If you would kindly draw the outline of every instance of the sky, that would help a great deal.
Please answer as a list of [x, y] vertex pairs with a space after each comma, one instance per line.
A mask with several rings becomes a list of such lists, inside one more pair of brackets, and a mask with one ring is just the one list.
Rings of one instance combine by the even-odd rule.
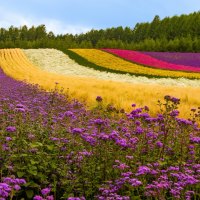
[[84, 33], [92, 29], [102, 29], [120, 26], [126, 27], [127, 26], [133, 28], [136, 23], [152, 21], [155, 15], [159, 15], [161, 19], [168, 16], [187, 14], [200, 10], [200, 0], [127, 0], [0, 0], [0, 27], [7, 28], [12, 25], [17, 27], [25, 25], [29, 27], [44, 24], [46, 25], [47, 31], [52, 31], [56, 34], [61, 34], [70, 33], [75, 34]]

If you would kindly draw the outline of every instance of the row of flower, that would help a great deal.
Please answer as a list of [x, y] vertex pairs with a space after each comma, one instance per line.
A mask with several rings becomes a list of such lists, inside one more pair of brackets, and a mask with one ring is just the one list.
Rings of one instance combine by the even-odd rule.
[[145, 54], [153, 57], [163, 61], [180, 65], [183, 65], [196, 67], [200, 67], [200, 53], [189, 53], [171, 52], [141, 52]]
[[104, 200], [157, 199], [200, 199], [200, 159], [200, 130], [195, 121], [199, 116], [199, 110], [191, 109], [191, 120], [182, 119], [178, 117], [179, 113], [178, 108], [180, 100], [166, 95], [164, 103], [158, 102], [161, 109], [160, 113], [153, 117], [149, 114], [149, 108], [146, 106], [139, 108], [132, 104], [132, 111], [128, 113], [123, 109], [119, 110], [112, 105], [102, 106], [104, 100], [99, 95], [96, 99], [97, 105], [93, 110], [87, 110], [84, 105], [75, 100], [71, 100], [60, 94], [57, 83], [55, 90], [48, 93], [33, 85], [28, 85], [8, 77], [0, 69], [0, 125], [1, 129], [0, 140], [0, 164], [1, 168], [0, 179], [0, 196], [1, 200], [10, 199], [23, 199], [46, 200], [61, 199], [76, 200], [95, 199]]
[[[112, 102], [118, 107], [122, 107], [130, 111], [130, 105], [133, 99], [139, 106], [143, 106], [145, 104], [151, 105], [151, 113], [155, 114], [158, 110], [156, 103], [157, 99], [161, 99], [166, 93], [173, 95], [175, 95], [183, 100], [184, 104], [180, 105], [180, 116], [189, 117], [188, 110], [192, 107], [198, 107], [198, 104], [200, 96], [199, 80], [194, 80], [178, 79], [176, 80], [164, 79], [154, 82], [154, 79], [150, 79], [138, 77], [135, 84], [131, 84], [122, 82], [116, 82], [108, 80], [102, 80], [90, 77], [83, 78], [76, 76], [69, 76], [47, 72], [31, 63], [21, 49], [2, 49], [0, 52], [0, 65], [5, 73], [9, 76], [17, 80], [25, 81], [31, 84], [37, 84], [48, 91], [52, 90], [55, 86], [55, 82], [59, 82], [59, 87], [64, 89], [68, 93], [82, 102], [87, 102], [87, 106], [91, 108], [95, 105], [95, 97], [100, 94], [104, 99], [105, 104]], [[142, 84], [138, 84], [139, 81]], [[179, 87], [175, 86], [179, 85]]]
[[[121, 58], [104, 51], [96, 49], [71, 49], [71, 52], [72, 51], [83, 57], [89, 61], [105, 68], [118, 71], [121, 72], [126, 72], [132, 74], [148, 76], [155, 77], [172, 77], [176, 78], [180, 77], [191, 78], [195, 78], [199, 79], [200, 78], [200, 74], [192, 72], [174, 71], [170, 70], [158, 69], [151, 67], [146, 67], [138, 64], [132, 63]], [[123, 53], [123, 56], [129, 56], [129, 54]], [[136, 56], [134, 56], [138, 59], [140, 57]], [[147, 65], [150, 66], [152, 65]]]
[[199, 72], [200, 72], [200, 64], [199, 67], [187, 66], [185, 65], [175, 64], [158, 59], [144, 53], [130, 50], [112, 49], [101, 49], [107, 52], [111, 53], [120, 57], [127, 60], [131, 61], [135, 63], [141, 64], [147, 66], [154, 67], [160, 69], [176, 70], [180, 71]]
[[168, 86], [185, 86], [200, 87], [200, 80], [191, 80], [184, 78], [179, 79], [167, 78], [150, 78], [143, 76], [137, 76], [126, 74], [120, 74], [103, 71], [101, 71], [91, 68], [80, 65], [73, 60], [69, 58], [69, 56], [58, 50], [54, 49], [25, 49], [27, 50], [23, 50], [25, 54], [31, 62], [43, 70], [48, 71], [46, 72], [51, 72], [62, 75], [81, 77], [87, 77], [98, 79], [107, 80], [137, 84], [137, 83], [144, 84], [142, 83], [149, 84], [156, 84]]

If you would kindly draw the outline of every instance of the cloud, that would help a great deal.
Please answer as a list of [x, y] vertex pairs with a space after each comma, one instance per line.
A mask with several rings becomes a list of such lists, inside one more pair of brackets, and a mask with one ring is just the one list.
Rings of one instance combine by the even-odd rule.
[[84, 33], [90, 30], [91, 29], [90, 27], [86, 27], [81, 25], [75, 25], [65, 24], [62, 22], [58, 20], [50, 19], [51, 20], [46, 19], [46, 20], [44, 19], [42, 24], [45, 24], [47, 29], [47, 31], [52, 31], [56, 34], [69, 33], [75, 34], [80, 33]]
[[48, 32], [51, 31], [52, 31], [56, 34], [61, 34], [70, 33], [75, 34], [84, 33], [90, 30], [92, 28], [77, 24], [68, 24], [63, 22], [56, 19], [49, 19], [45, 18], [41, 19], [36, 19], [38, 18], [28, 16], [24, 16], [21, 14], [16, 13], [8, 11], [4, 9], [0, 8], [0, 27], [8, 28], [9, 27], [12, 25], [17, 27], [25, 25], [29, 26], [27, 27], [42, 25], [40, 24], [45, 24]]

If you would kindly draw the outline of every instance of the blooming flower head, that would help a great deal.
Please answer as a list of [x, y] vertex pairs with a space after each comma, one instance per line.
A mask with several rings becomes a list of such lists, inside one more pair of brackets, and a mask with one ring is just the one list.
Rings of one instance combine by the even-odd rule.
[[72, 133], [75, 134], [79, 134], [83, 133], [83, 129], [79, 128], [73, 128]]
[[15, 132], [16, 131], [16, 127], [14, 126], [8, 126], [6, 129], [6, 131], [11, 132]]
[[103, 100], [101, 96], [97, 96], [96, 99], [97, 102], [102, 102], [102, 100]]
[[54, 199], [53, 195], [49, 195], [51, 196], [47, 196], [46, 199], [47, 200], [54, 200]]
[[6, 183], [0, 183], [0, 197], [5, 199], [5, 198], [9, 196], [9, 194], [11, 191], [11, 186], [10, 186]]
[[6, 141], [12, 141], [12, 138], [10, 137], [6, 137]]
[[136, 174], [137, 176], [147, 174], [151, 172], [151, 169], [149, 167], [145, 166], [140, 166], [137, 173]]
[[14, 189], [18, 191], [19, 190], [22, 188], [20, 186], [16, 184], [15, 186], [14, 184]]
[[163, 147], [163, 143], [161, 141], [157, 141], [156, 144], [158, 148], [159, 146], [159, 148]]
[[34, 196], [33, 200], [44, 200], [42, 196], [37, 195], [35, 196]]
[[45, 188], [41, 190], [42, 195], [46, 196], [46, 195], [50, 193], [51, 189], [49, 188]]
[[179, 115], [179, 111], [177, 110], [173, 110], [172, 112], [171, 110], [170, 116], [175, 117]]
[[64, 116], [69, 117], [73, 116], [75, 114], [71, 111], [66, 111], [64, 114]]

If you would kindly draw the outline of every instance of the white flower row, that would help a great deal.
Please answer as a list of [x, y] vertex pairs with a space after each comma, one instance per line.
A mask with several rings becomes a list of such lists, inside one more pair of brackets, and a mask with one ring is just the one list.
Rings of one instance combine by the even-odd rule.
[[84, 77], [89, 77], [99, 79], [115, 81], [120, 82], [136, 83], [149, 84], [154, 84], [174, 86], [180, 86], [184, 87], [189, 86], [196, 87], [200, 87], [200, 80], [191, 80], [184, 78], [172, 79], [174, 78], [148, 78], [143, 76], [135, 77], [137, 76], [132, 76], [128, 74], [119, 74], [107, 72], [103, 72], [96, 70], [77, 64], [74, 60], [70, 59], [67, 55], [60, 51], [55, 49], [27, 49], [29, 50], [24, 50], [24, 52], [31, 62], [43, 70], [59, 74], [66, 75]]

